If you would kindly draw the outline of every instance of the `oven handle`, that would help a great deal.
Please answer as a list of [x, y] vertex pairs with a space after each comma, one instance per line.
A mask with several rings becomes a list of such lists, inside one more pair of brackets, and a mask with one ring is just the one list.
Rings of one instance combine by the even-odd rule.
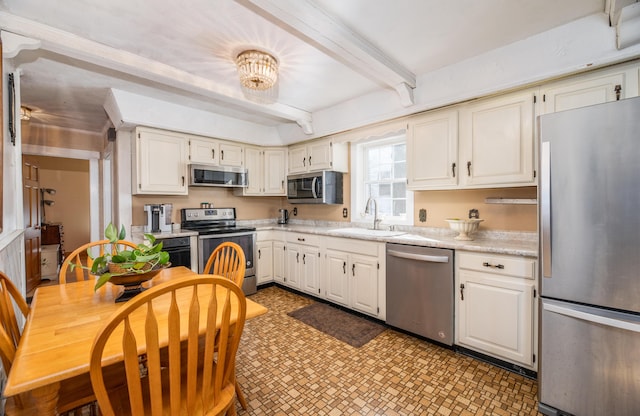
[[200, 240], [229, 237], [247, 236], [256, 234], [256, 232], [254, 231], [250, 231], [246, 232], [238, 232], [223, 234], [217, 234], [199, 235], [198, 238]]

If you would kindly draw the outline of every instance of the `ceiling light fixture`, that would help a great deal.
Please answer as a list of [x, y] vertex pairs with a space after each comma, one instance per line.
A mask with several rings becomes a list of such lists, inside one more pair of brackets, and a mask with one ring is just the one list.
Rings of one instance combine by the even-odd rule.
[[22, 120], [29, 121], [31, 117], [31, 109], [27, 107], [21, 106], [20, 111], [20, 119]]
[[236, 63], [243, 93], [247, 99], [258, 102], [265, 103], [273, 103], [277, 97], [278, 65], [278, 61], [271, 55], [265, 52], [254, 50], [247, 50], [239, 54], [236, 59]]

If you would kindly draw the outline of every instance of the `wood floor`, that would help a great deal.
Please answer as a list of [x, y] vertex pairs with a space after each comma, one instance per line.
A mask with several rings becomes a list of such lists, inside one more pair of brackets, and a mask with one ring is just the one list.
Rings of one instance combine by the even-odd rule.
[[380, 416], [421, 415], [537, 415], [537, 382], [494, 366], [399, 332], [388, 329], [361, 348], [355, 348], [322, 333], [288, 316], [287, 313], [314, 301], [276, 287], [267, 287], [250, 298], [269, 308], [269, 313], [247, 322], [239, 351], [237, 376], [250, 406], [245, 412], [238, 406], [238, 415], [330, 415], [376, 415]]

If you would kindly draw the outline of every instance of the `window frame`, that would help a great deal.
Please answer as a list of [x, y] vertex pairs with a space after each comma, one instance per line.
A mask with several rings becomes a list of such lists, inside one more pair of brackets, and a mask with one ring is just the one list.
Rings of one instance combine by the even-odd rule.
[[[351, 164], [352, 168], [351, 181], [351, 205], [352, 209], [351, 220], [352, 223], [360, 223], [370, 228], [373, 224], [373, 213], [365, 214], [365, 205], [369, 197], [367, 187], [365, 184], [365, 170], [367, 165], [365, 162], [365, 150], [370, 147], [384, 145], [390, 145], [400, 143], [407, 144], [406, 131], [401, 132], [395, 132], [382, 137], [370, 138], [356, 142], [352, 142], [351, 153]], [[378, 218], [381, 219], [380, 226], [384, 229], [392, 225], [403, 225], [410, 226], [414, 225], [414, 196], [413, 191], [406, 189], [406, 218], [392, 217], [383, 214], [379, 214]], [[405, 173], [408, 174], [406, 163], [405, 160]]]

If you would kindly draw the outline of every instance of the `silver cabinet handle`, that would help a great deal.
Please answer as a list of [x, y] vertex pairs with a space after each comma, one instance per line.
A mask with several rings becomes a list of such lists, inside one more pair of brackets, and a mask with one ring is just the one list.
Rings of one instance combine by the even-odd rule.
[[594, 314], [581, 310], [576, 306], [561, 306], [556, 304], [552, 304], [547, 302], [543, 302], [543, 309], [547, 311], [582, 320], [630, 331], [640, 333], [640, 322], [637, 322], [625, 320], [621, 320], [599, 314]]
[[552, 270], [551, 233], [551, 188], [550, 190], [551, 182], [550, 177], [551, 173], [550, 168], [550, 142], [543, 142], [541, 145], [541, 175], [540, 179], [541, 193], [541, 215], [542, 245], [542, 274], [544, 278], [550, 278]]
[[449, 256], [441, 256], [423, 255], [411, 253], [406, 253], [393, 250], [388, 250], [387, 254], [391, 256], [396, 257], [415, 260], [427, 262], [445, 263], [449, 263]]

